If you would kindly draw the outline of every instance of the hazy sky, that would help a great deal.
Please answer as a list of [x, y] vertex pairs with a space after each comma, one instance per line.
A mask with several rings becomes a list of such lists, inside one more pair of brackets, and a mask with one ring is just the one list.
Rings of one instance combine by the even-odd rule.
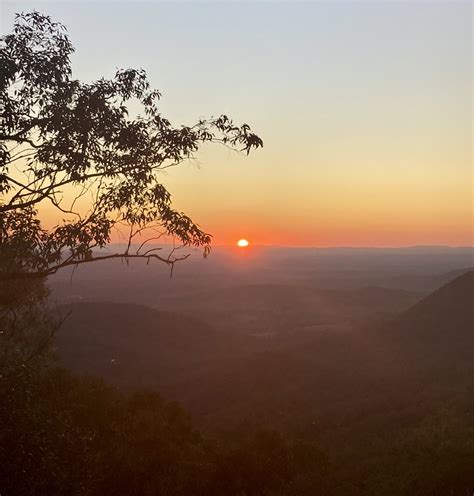
[[113, 75], [117, 67], [145, 67], [154, 86], [163, 91], [162, 112], [176, 124], [191, 124], [201, 117], [226, 113], [237, 121], [249, 123], [264, 139], [265, 147], [248, 158], [214, 147], [201, 151], [197, 163], [174, 169], [162, 178], [171, 191], [178, 209], [183, 210], [215, 236], [215, 244], [228, 243], [244, 236], [256, 244], [393, 246], [423, 244], [473, 245], [472, 108], [472, 7], [470, 2], [249, 2], [43, 2], [1, 2], [2, 33], [9, 31], [15, 11], [37, 9], [66, 24], [76, 49], [73, 61], [75, 77], [86, 80]]

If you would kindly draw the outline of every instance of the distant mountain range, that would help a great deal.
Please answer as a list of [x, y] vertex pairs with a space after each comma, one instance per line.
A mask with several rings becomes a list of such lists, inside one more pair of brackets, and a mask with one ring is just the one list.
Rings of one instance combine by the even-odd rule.
[[[212, 297], [245, 287], [254, 293], [259, 290], [255, 286], [288, 287], [290, 298], [293, 291], [299, 292], [301, 287], [307, 291], [324, 290], [350, 291], [373, 286], [390, 289], [420, 293], [420, 298], [474, 267], [474, 250], [470, 248], [431, 248], [421, 247], [409, 249], [335, 249], [251, 247], [248, 252], [243, 253], [233, 249], [216, 248], [206, 261], [196, 252], [189, 260], [177, 265], [170, 280], [168, 268], [159, 263], [147, 265], [143, 260], [127, 265], [114, 260], [99, 264], [79, 266], [76, 271], [68, 270], [60, 271], [47, 280], [53, 296], [59, 303], [107, 301], [117, 303], [130, 303], [168, 310], [171, 303], [181, 312], [183, 307], [194, 300], [208, 295]], [[401, 306], [392, 308], [397, 312], [404, 310]]]

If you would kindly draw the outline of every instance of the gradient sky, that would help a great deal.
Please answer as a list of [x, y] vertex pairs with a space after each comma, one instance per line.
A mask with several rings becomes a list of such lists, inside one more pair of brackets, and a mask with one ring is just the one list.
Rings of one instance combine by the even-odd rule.
[[215, 244], [227, 244], [244, 236], [256, 244], [335, 246], [396, 246], [425, 244], [473, 245], [472, 104], [472, 7], [470, 2], [248, 2], [47, 2], [1, 2], [2, 32], [9, 32], [14, 12], [36, 8], [66, 25], [77, 51], [73, 58], [74, 76], [86, 80], [113, 75], [117, 67], [145, 67], [154, 86], [163, 91], [162, 112], [175, 124], [191, 124], [201, 117], [226, 113], [239, 122], [248, 122], [264, 139], [265, 147], [247, 158], [216, 147], [203, 148], [196, 163], [170, 170], [162, 179], [174, 196], [175, 204], [214, 235]]

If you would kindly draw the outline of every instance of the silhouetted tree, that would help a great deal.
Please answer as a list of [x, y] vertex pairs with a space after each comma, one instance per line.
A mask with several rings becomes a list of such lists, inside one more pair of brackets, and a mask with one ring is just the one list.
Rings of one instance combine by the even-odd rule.
[[[46, 310], [47, 292], [43, 280], [63, 267], [114, 258], [157, 260], [168, 264], [172, 270], [176, 262], [187, 257], [174, 250], [165, 255], [146, 244], [164, 235], [171, 236], [183, 245], [203, 248], [205, 256], [209, 253], [211, 237], [187, 216], [173, 208], [170, 194], [159, 180], [160, 171], [191, 158], [203, 142], [218, 143], [248, 152], [263, 145], [262, 140], [251, 132], [248, 124], [237, 128], [227, 116], [202, 120], [191, 126], [174, 127], [158, 110], [159, 92], [151, 88], [144, 70], [119, 70], [113, 78], [84, 83], [73, 78], [70, 57], [74, 50], [64, 27], [38, 12], [16, 15], [13, 31], [0, 39], [0, 373], [4, 378], [20, 368], [24, 369], [47, 350], [51, 337], [60, 322]], [[65, 219], [53, 229], [44, 228], [38, 216], [38, 206], [48, 201]], [[127, 248], [114, 253], [100, 251], [110, 242], [112, 233], [119, 225], [127, 234]], [[75, 208], [86, 192], [91, 199], [86, 208]]]
[[[102, 78], [88, 84], [73, 78], [70, 57], [74, 49], [64, 27], [38, 12], [17, 14], [12, 33], [2, 37], [0, 49], [0, 260], [0, 280], [45, 277], [63, 267], [112, 258], [139, 258], [159, 260], [173, 267], [175, 262], [183, 258], [173, 251], [165, 257], [157, 253], [157, 248], [146, 249], [147, 237], [138, 249], [132, 250], [132, 242], [152, 229], [154, 239], [162, 235], [170, 235], [186, 246], [202, 247], [205, 255], [209, 252], [211, 237], [187, 216], [173, 208], [170, 193], [160, 181], [159, 172], [193, 157], [202, 143], [219, 143], [248, 153], [264, 143], [247, 125], [237, 126], [225, 115], [200, 121], [190, 126], [174, 127], [159, 111], [160, 92], [151, 88], [145, 71], [132, 69], [118, 70], [112, 79]], [[53, 229], [44, 229], [37, 215], [37, 206], [48, 201], [68, 218]], [[128, 246], [120, 252], [103, 254], [97, 251], [109, 243], [113, 229], [118, 226], [127, 231]], [[77, 200], [87, 192], [94, 198], [86, 212], [76, 208]]]

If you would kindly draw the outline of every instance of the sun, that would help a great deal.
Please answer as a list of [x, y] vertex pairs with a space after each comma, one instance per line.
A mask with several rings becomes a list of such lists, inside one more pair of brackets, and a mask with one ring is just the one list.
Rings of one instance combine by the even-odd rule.
[[241, 248], [244, 248], [249, 246], [249, 244], [248, 240], [244, 239], [239, 239], [237, 243], [237, 246]]

